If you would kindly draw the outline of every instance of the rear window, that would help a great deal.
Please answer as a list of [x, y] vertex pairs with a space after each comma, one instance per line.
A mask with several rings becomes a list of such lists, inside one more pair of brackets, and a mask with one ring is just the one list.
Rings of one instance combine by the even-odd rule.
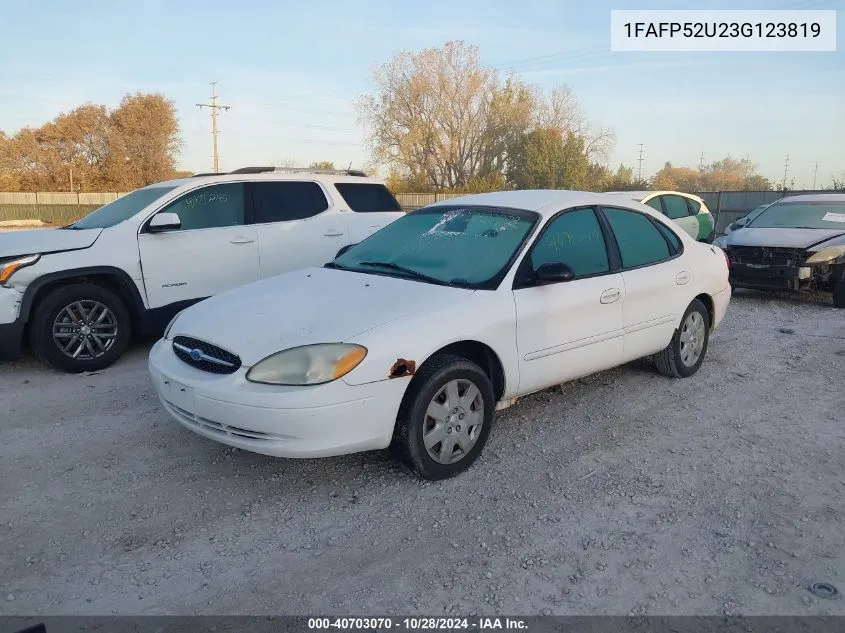
[[393, 212], [402, 211], [400, 204], [384, 185], [373, 183], [336, 183], [335, 186], [351, 210], [355, 212]]

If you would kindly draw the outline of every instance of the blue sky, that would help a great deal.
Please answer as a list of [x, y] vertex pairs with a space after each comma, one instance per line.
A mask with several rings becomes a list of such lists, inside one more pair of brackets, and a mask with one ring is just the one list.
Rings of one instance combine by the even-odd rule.
[[[434, 0], [411, 2], [378, 0], [246, 1], [196, 0], [30, 1], [6, 0], [0, 25], [0, 128], [10, 135], [22, 127], [38, 125], [87, 101], [116, 106], [125, 92], [160, 91], [175, 101], [185, 141], [179, 165], [197, 172], [212, 168], [209, 112], [195, 107], [210, 96], [209, 81], [216, 81], [221, 102], [233, 107], [220, 118], [220, 161], [223, 169], [295, 159], [302, 163], [321, 159], [359, 166], [369, 157], [351, 100], [372, 89], [372, 69], [398, 51], [440, 46], [449, 39], [462, 39], [479, 47], [482, 60], [546, 88], [567, 82], [573, 88], [589, 118], [616, 131], [617, 143], [608, 163], [636, 165], [640, 142], [643, 146], [643, 175], [650, 175], [668, 160], [677, 165], [697, 165], [703, 151], [706, 162], [729, 155], [752, 158], [766, 177], [781, 180], [787, 153], [796, 187], [811, 187], [816, 160], [819, 186], [845, 171], [845, 0], [749, 0], [739, 6], [729, 0], [618, 2]], [[837, 53], [611, 53], [609, 49], [610, 9], [838, 9]]]

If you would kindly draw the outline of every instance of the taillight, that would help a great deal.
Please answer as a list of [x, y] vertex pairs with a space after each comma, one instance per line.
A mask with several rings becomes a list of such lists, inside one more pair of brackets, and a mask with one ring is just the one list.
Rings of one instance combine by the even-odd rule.
[[723, 250], [724, 251], [722, 251], [725, 257], [727, 267], [729, 270], [731, 266], [730, 262], [730, 258], [727, 252]]

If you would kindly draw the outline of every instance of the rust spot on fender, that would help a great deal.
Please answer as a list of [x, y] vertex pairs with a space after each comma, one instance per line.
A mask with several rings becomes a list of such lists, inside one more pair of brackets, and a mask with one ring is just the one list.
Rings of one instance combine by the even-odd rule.
[[390, 378], [399, 378], [412, 375], [415, 373], [416, 367], [416, 362], [412, 360], [408, 360], [400, 357], [391, 367], [388, 376]]

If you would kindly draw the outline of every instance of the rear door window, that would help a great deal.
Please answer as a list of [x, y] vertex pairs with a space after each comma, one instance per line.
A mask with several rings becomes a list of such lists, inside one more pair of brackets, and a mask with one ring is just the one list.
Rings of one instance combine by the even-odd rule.
[[346, 203], [353, 212], [365, 213], [372, 212], [394, 212], [403, 211], [397, 200], [384, 185], [375, 183], [335, 183], [335, 187], [341, 195]]
[[316, 182], [304, 181], [276, 181], [274, 182], [254, 182], [249, 185], [252, 195], [253, 212], [254, 216], [253, 222], [257, 224], [281, 222], [310, 218], [328, 209], [328, 201], [321, 187]]

